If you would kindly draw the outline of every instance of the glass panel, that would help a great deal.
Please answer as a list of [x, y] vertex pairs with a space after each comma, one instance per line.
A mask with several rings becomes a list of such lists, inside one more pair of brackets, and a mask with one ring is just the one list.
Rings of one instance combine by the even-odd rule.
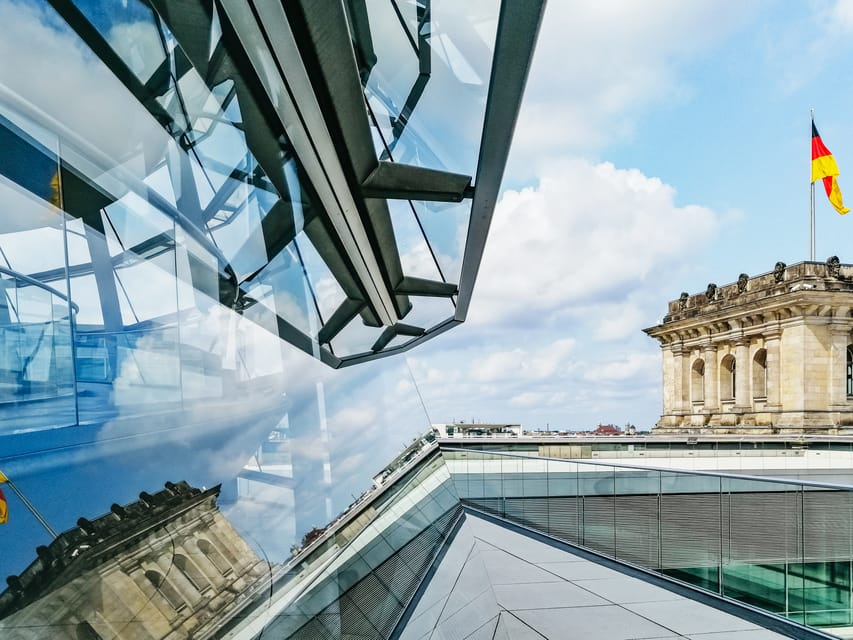
[[36, 282], [0, 270], [0, 356], [0, 433], [13, 433], [48, 427], [56, 427], [73, 424], [75, 420], [74, 379], [71, 338], [71, 321], [67, 299], [64, 295]]
[[356, 315], [331, 341], [332, 350], [336, 356], [341, 357], [368, 352], [385, 330], [381, 327], [373, 327], [365, 325], [360, 315]]
[[[413, 48], [411, 34], [407, 34], [405, 27], [400, 21], [391, 3], [380, 3], [372, 2], [366, 4], [372, 38], [369, 44], [376, 56], [376, 62], [370, 70], [367, 82], [368, 96], [372, 99], [374, 112], [380, 109], [385, 116], [382, 120], [389, 123], [398, 117], [405, 107], [406, 101], [419, 75], [418, 53]], [[388, 125], [385, 137], [386, 141], [392, 141], [391, 127]]]
[[123, 3], [123, 12], [118, 13], [108, 0], [83, 1], [75, 0], [77, 7], [115, 50], [141, 82], [148, 82], [152, 75], [166, 60], [166, 56], [158, 29], [154, 23], [154, 18], [150, 8], [137, 0], [130, 0]]
[[435, 259], [429, 246], [425, 240], [409, 202], [398, 200], [389, 200], [388, 205], [404, 275], [427, 279], [435, 281], [442, 281]]
[[[307, 278], [301, 254], [297, 243], [293, 242], [284, 250], [280, 252], [258, 276], [246, 285], [246, 295], [283, 319], [305, 334], [315, 337], [319, 330], [320, 322], [311, 286]], [[249, 318], [254, 313], [250, 311]]]
[[299, 250], [311, 287], [320, 316], [324, 321], [328, 320], [337, 309], [346, 300], [346, 295], [326, 264], [306, 234], [301, 234], [297, 240]]
[[[413, 45], [390, 4], [372, 2], [368, 5], [372, 44], [377, 60], [364, 81], [366, 97], [395, 161], [473, 175], [475, 171], [489, 80], [499, 5], [498, 0], [485, 0], [462, 4], [446, 0], [429, 2], [427, 22], [418, 30], [422, 37]], [[447, 95], [454, 95], [454, 108], [451, 114], [446, 108]]]
[[453, 203], [421, 202], [413, 202], [419, 222], [446, 281], [458, 283], [460, 278], [470, 216], [470, 202]]
[[660, 561], [660, 471], [623, 468], [617, 468], [615, 475], [615, 495], [616, 557], [650, 569], [660, 569]]
[[613, 556], [615, 549], [615, 468], [602, 465], [582, 465], [578, 472], [579, 491], [582, 497], [582, 543], [605, 555]]
[[578, 463], [550, 459], [547, 460], [548, 502], [548, 533], [562, 539], [576, 543], [580, 542], [581, 520], [580, 516], [581, 502], [578, 490]]
[[723, 529], [722, 517], [721, 486], [719, 477], [662, 471], [660, 475], [661, 490], [660, 509], [661, 516], [660, 529], [661, 566], [664, 573], [709, 590], [718, 591], [720, 586], [719, 577]]
[[404, 318], [404, 323], [423, 328], [430, 329], [454, 316], [455, 311], [455, 307], [450, 299], [445, 298], [418, 296], [408, 296], [413, 308]]

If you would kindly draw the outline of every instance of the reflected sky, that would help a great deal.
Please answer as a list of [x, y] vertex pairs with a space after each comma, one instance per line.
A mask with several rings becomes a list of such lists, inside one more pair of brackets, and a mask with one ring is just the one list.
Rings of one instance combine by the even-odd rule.
[[[376, 145], [375, 184], [340, 184], [337, 165], [368, 149], [312, 149], [328, 125], [314, 121], [312, 95], [294, 98], [298, 124], [268, 86], [311, 94], [288, 69], [264, 69], [245, 38], [255, 26], [269, 30], [271, 13], [233, 25], [217, 1], [175, 5], [144, 0], [40, 0], [29, 3], [0, 0], [0, 20], [15, 26], [0, 47], [17, 64], [0, 67], [0, 368], [0, 469], [8, 480], [9, 521], [0, 528], [0, 575], [12, 576], [0, 602], [13, 619], [71, 628], [78, 638], [98, 638], [100, 622], [123, 626], [154, 621], [161, 605], [166, 619], [207, 606], [215, 586], [251, 599], [251, 606], [266, 606], [265, 590], [284, 598], [269, 631], [286, 635], [319, 624], [333, 637], [367, 629], [387, 637], [462, 511], [444, 462], [423, 436], [431, 422], [404, 359], [375, 360], [353, 368], [331, 368], [387, 354], [446, 328], [455, 315], [472, 200], [451, 204], [384, 199], [402, 192], [382, 182], [407, 174], [378, 159], [466, 174], [448, 179], [460, 187], [476, 173], [499, 3], [489, 0], [460, 8], [448, 2], [371, 4], [347, 6], [349, 35], [358, 51], [366, 120]], [[61, 574], [54, 596], [73, 591], [72, 573], [89, 571], [106, 544], [121, 546], [138, 516], [165, 547], [159, 558], [136, 555], [113, 573], [146, 602], [139, 608], [117, 606], [96, 621], [81, 609], [57, 620], [32, 575]], [[181, 500], [204, 500], [213, 511], [202, 532], [186, 530]], [[422, 197], [463, 198], [462, 192], [441, 195], [438, 173], [410, 172], [435, 184], [401, 190]], [[416, 469], [385, 466], [403, 450], [421, 456]], [[298, 35], [293, 43], [308, 64], [316, 53]], [[451, 114], [443, 98], [457, 90], [459, 107]], [[170, 503], [175, 521], [153, 524]], [[88, 599], [109, 602], [107, 583]], [[358, 606], [367, 597], [380, 600], [375, 608]], [[297, 20], [288, 7], [277, 19]], [[234, 531], [241, 542], [221, 545]]]
[[[279, 144], [280, 164], [274, 173], [254, 155], [247, 132], [246, 91], [238, 76], [224, 77], [214, 66], [227, 58], [216, 16], [210, 13], [203, 50], [189, 50], [145, 2], [75, 2], [82, 18], [93, 26], [98, 54], [45, 2], [22, 4], [2, 0], [0, 19], [16, 26], [0, 48], [19, 62], [0, 68], [0, 204], [5, 212], [0, 230], [0, 261], [7, 313], [2, 320], [3, 359], [0, 370], [0, 467], [55, 531], [69, 529], [82, 517], [94, 518], [147, 492], [182, 479], [199, 488], [222, 484], [221, 509], [271, 559], [284, 560], [306, 532], [324, 526], [370, 486], [372, 475], [429, 425], [404, 361], [375, 362], [352, 370], [333, 371], [317, 359], [321, 348], [345, 355], [363, 352], [376, 342], [383, 329], [367, 326], [358, 313], [327, 346], [316, 340], [321, 328], [354, 293], [343, 285], [323, 235], [314, 194], [284, 137]], [[461, 259], [461, 223], [429, 232], [414, 204], [403, 203], [395, 225], [406, 274], [450, 283], [442, 269]], [[51, 537], [14, 494], [9, 494], [10, 521], [0, 529], [0, 575], [19, 573]], [[454, 314], [451, 299], [423, 297], [408, 319], [427, 329]], [[292, 329], [310, 338], [298, 350], [284, 340]], [[430, 233], [440, 238], [441, 255], [432, 255]], [[117, 78], [118, 64], [125, 65], [135, 80]], [[389, 346], [405, 344], [412, 336], [399, 336]]]

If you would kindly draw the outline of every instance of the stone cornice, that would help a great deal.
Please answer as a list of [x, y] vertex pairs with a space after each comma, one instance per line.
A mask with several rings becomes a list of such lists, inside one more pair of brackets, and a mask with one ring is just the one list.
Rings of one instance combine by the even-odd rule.
[[748, 279], [743, 273], [739, 282], [719, 287], [709, 286], [706, 292], [691, 296], [684, 294], [678, 299], [670, 302], [667, 314], [661, 324], [645, 329], [645, 333], [666, 345], [676, 340], [694, 344], [702, 335], [710, 335], [714, 341], [721, 339], [735, 339], [735, 332], [745, 336], [760, 334], [763, 327], [768, 329], [779, 325], [819, 318], [828, 323], [850, 319], [850, 310], [853, 305], [853, 265], [836, 265], [828, 263], [804, 262], [786, 267], [781, 271], [781, 280], [778, 272], [771, 272]]
[[149, 538], [189, 511], [201, 506], [205, 509], [214, 510], [220, 490], [219, 485], [207, 490], [199, 490], [182, 481], [177, 483], [166, 483], [166, 488], [152, 495], [142, 491], [139, 500], [124, 506], [113, 505], [110, 512], [94, 520], [79, 518], [77, 527], [62, 533], [48, 545], [37, 548], [38, 558], [21, 575], [7, 577], [9, 588], [0, 595], [0, 617], [4, 617], [34, 601], [46, 593], [67, 583], [83, 573], [115, 558], [118, 550], [130, 550], [144, 539]]

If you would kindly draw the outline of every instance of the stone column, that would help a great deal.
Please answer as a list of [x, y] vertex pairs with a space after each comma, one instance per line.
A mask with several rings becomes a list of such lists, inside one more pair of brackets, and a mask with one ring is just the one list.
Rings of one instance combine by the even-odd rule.
[[775, 411], [781, 409], [780, 395], [781, 387], [781, 372], [780, 349], [781, 329], [776, 327], [764, 332], [764, 342], [766, 353], [766, 409]]
[[829, 390], [830, 408], [837, 410], [847, 410], [847, 387], [846, 383], [847, 373], [847, 347], [850, 342], [850, 327], [845, 325], [837, 325], [833, 324], [829, 326], [830, 336], [830, 371]]
[[740, 412], [750, 410], [752, 406], [750, 391], [751, 364], [749, 360], [749, 338], [745, 337], [741, 337], [735, 343], [735, 409]]
[[718, 411], [719, 407], [719, 382], [717, 372], [717, 346], [710, 342], [704, 345], [703, 352], [703, 357], [705, 365], [704, 370], [704, 386], [703, 390], [704, 398], [704, 411], [710, 413]]
[[675, 414], [682, 414], [687, 413], [687, 405], [689, 394], [685, 388], [684, 364], [685, 360], [684, 356], [685, 352], [682, 342], [678, 342], [671, 345], [671, 350], [673, 355], [671, 376], [673, 387], [673, 401], [672, 412]]

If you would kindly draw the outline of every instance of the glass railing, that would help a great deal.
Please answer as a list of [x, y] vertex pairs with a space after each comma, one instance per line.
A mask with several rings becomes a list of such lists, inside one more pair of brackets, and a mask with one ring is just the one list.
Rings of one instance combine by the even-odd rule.
[[853, 626], [852, 576], [853, 572], [853, 487], [732, 475], [645, 468], [454, 449], [442, 450], [462, 503], [610, 557], [640, 566], [813, 627]]
[[400, 478], [366, 502], [354, 504], [331, 523], [306, 534], [301, 545], [294, 545], [290, 561], [274, 567], [274, 583], [267, 602], [260, 602], [258, 612], [235, 624], [235, 636], [248, 637], [256, 627], [276, 638], [391, 637], [392, 633], [462, 513], [452, 480], [437, 451], [431, 448]]
[[72, 314], [77, 313], [77, 306], [69, 303], [67, 296], [44, 284], [22, 274], [0, 267], [0, 370], [0, 433], [12, 429], [25, 431], [40, 426], [48, 414], [52, 424], [62, 426], [75, 423], [75, 384], [72, 354]]

